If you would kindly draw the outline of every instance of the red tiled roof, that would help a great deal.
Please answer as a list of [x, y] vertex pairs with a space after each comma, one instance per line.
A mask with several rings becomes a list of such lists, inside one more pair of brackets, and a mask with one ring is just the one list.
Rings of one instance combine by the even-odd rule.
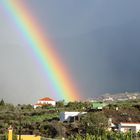
[[55, 101], [53, 99], [46, 97], [44, 98], [38, 100], [40, 101]]

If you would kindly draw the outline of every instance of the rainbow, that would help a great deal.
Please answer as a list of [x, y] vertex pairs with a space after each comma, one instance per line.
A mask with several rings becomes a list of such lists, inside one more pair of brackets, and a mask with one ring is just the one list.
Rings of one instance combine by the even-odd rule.
[[63, 99], [67, 101], [73, 101], [78, 100], [80, 99], [78, 91], [74, 86], [73, 82], [70, 77], [71, 77], [68, 73], [68, 72], [62, 63], [61, 64], [60, 58], [57, 53], [52, 47], [51, 43], [47, 40], [35, 18], [28, 9], [23, 2], [24, 1], [16, 0], [4, 0], [3, 3], [5, 11], [8, 12], [8, 13], [10, 17], [13, 21], [21, 35], [27, 43], [29, 48], [30, 48], [34, 55], [36, 60], [34, 61], [38, 61], [41, 67], [45, 70], [46, 78], [49, 82], [51, 86], [51, 90], [50, 91], [51, 95], [57, 99]]

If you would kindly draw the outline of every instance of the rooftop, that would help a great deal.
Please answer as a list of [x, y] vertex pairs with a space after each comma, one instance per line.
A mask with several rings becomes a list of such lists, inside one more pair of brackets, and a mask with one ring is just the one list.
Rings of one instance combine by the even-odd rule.
[[55, 101], [53, 99], [46, 97], [44, 98], [38, 100], [40, 101]]

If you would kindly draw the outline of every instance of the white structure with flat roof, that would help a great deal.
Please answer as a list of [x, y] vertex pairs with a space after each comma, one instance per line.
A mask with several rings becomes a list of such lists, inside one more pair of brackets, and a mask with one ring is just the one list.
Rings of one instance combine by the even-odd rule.
[[120, 132], [126, 132], [131, 131], [136, 132], [140, 131], [140, 123], [133, 123], [125, 122], [127, 123], [122, 122], [120, 123], [118, 128]]
[[71, 121], [71, 118], [74, 118], [82, 115], [88, 113], [86, 112], [61, 112], [60, 115], [60, 121], [62, 122], [67, 121], [67, 122]]

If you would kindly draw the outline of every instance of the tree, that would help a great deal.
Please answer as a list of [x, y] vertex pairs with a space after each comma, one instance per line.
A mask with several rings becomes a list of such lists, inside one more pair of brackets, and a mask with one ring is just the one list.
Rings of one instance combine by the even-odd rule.
[[64, 100], [56, 102], [56, 107], [59, 108], [63, 108], [64, 106]]
[[80, 111], [85, 109], [85, 106], [87, 106], [87, 103], [80, 102], [74, 101], [76, 102], [69, 102], [66, 107], [71, 110], [75, 110]]
[[0, 101], [0, 105], [3, 106], [5, 105], [5, 103], [3, 99]]
[[81, 120], [81, 124], [83, 129], [84, 127], [84, 131], [85, 133], [94, 134], [100, 134], [98, 133], [102, 134], [103, 131], [107, 128], [108, 124], [108, 120], [106, 116], [101, 112], [92, 112], [88, 113], [84, 116], [83, 117]]

